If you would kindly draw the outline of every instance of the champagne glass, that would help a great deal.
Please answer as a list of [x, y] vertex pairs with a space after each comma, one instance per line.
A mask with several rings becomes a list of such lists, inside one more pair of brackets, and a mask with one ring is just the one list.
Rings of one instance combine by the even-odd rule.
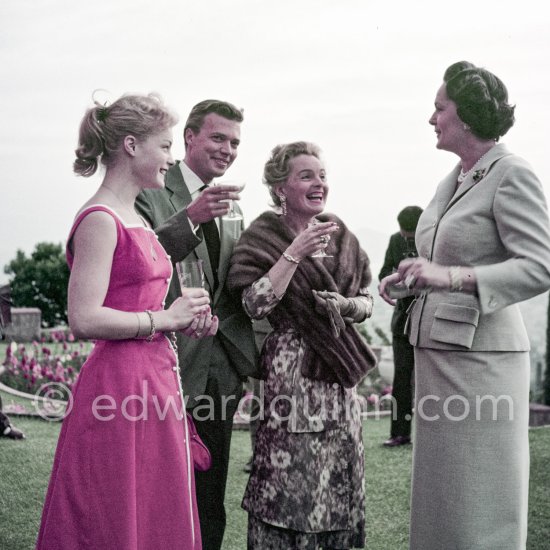
[[[320, 249], [309, 257], [314, 258], [323, 258], [334, 257], [331, 255], [326, 254], [325, 249], [326, 248], [320, 248]], [[320, 237], [323, 243], [328, 243], [330, 240], [330, 235], [326, 234]], [[309, 227], [316, 225], [320, 222], [316, 220], [308, 224]]]
[[221, 229], [221, 235], [228, 235], [235, 244], [239, 240], [243, 230], [242, 225], [242, 216], [238, 215], [235, 217], [224, 217], [224, 222]]
[[402, 299], [414, 295], [414, 291], [409, 288], [402, 282], [400, 282], [395, 284], [387, 286], [387, 294], [393, 299]]
[[[228, 213], [222, 216], [222, 220], [231, 220], [238, 221], [243, 220], [242, 215], [235, 210], [234, 205], [234, 201], [231, 199], [226, 200], [229, 204], [229, 209]], [[215, 186], [235, 186], [239, 187], [237, 192], [240, 193], [244, 188], [246, 184], [242, 182], [225, 180], [225, 181], [216, 182]]]
[[188, 258], [176, 263], [176, 268], [182, 293], [184, 288], [204, 288], [204, 277], [203, 260], [199, 259], [192, 259]]

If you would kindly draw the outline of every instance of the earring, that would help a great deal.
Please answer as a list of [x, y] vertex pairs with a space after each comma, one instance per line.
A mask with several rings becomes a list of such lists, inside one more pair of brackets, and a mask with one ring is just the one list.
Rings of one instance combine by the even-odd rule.
[[279, 195], [280, 200], [280, 204], [281, 210], [283, 216], [286, 216], [287, 212], [286, 201], [286, 197], [284, 194], [280, 194], [282, 195]]
[[466, 131], [470, 131], [470, 126], [468, 124], [464, 123], [463, 125], [463, 129]]

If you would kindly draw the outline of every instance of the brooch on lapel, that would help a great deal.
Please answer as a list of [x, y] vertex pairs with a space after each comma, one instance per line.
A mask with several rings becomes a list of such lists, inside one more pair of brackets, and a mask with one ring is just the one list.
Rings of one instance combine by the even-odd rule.
[[475, 171], [472, 177], [474, 183], [478, 183], [485, 175], [486, 171], [486, 169], [479, 169]]

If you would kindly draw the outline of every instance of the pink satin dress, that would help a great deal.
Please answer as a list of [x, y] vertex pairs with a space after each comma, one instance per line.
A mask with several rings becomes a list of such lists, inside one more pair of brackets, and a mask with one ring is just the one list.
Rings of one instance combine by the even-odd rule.
[[[183, 411], [177, 358], [167, 337], [160, 332], [151, 340], [98, 340], [82, 369], [74, 389], [72, 408], [63, 421], [44, 507], [37, 545], [38, 550], [159, 550], [198, 550], [202, 549], [195, 495], [194, 474], [188, 439], [188, 430]], [[104, 303], [106, 307], [129, 312], [157, 311], [163, 309], [172, 273], [171, 261], [151, 230], [142, 225], [126, 226], [114, 211], [104, 205], [94, 205], [81, 212], [75, 220], [69, 239], [85, 216], [95, 211], [105, 211], [114, 218], [117, 230], [117, 244], [114, 252], [109, 287]], [[72, 267], [72, 254], [67, 250], [68, 264]]]

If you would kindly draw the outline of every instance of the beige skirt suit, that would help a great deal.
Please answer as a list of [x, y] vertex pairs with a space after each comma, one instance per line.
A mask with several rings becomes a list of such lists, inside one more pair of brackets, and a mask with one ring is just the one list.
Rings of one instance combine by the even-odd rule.
[[529, 464], [528, 433], [529, 373], [529, 340], [517, 303], [550, 289], [550, 236], [546, 204], [540, 183], [528, 164], [499, 144], [490, 151], [457, 189], [458, 165], [439, 185], [436, 194], [420, 218], [416, 233], [417, 248], [420, 256], [441, 265], [473, 266], [477, 280], [477, 294], [433, 290], [418, 296], [412, 308], [406, 329], [415, 348], [415, 439], [413, 455], [410, 550], [521, 550], [526, 545]]

